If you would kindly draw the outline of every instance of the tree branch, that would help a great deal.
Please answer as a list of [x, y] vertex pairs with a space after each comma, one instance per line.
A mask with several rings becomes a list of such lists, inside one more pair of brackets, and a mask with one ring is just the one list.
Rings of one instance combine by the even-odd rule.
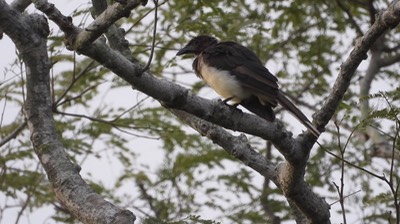
[[112, 25], [118, 20], [123, 17], [129, 16], [131, 10], [137, 7], [138, 5], [147, 3], [146, 0], [128, 0], [123, 4], [117, 2], [110, 6], [104, 11], [84, 30], [80, 30], [73, 26], [71, 22], [72, 18], [70, 17], [50, 17], [53, 15], [61, 14], [58, 9], [55, 8], [53, 4], [49, 4], [47, 0], [34, 0], [33, 2], [36, 8], [43, 12], [61, 28], [64, 33], [69, 34], [66, 38], [74, 38], [67, 41], [67, 47], [70, 49], [81, 49], [88, 45], [101, 36]]
[[[112, 48], [118, 51], [126, 57], [129, 61], [137, 63], [138, 61], [132, 54], [132, 53], [129, 48], [129, 42], [124, 38], [125, 32], [123, 29], [120, 29], [114, 24], [108, 28], [106, 33], [105, 34], [110, 44], [111, 48]], [[107, 9], [107, 1], [105, 0], [92, 0], [93, 7], [92, 14], [92, 18], [96, 18], [103, 12]]]
[[148, 70], [151, 64], [153, 57], [155, 45], [157, 30], [158, 13], [158, 9], [159, 5], [158, 4], [158, 0], [153, 0], [155, 5], [154, 14], [154, 19], [153, 32], [152, 43], [151, 50], [148, 61], [142, 70], [143, 72]]
[[[22, 12], [31, 4], [31, 0], [14, 0], [10, 5], [12, 8], [20, 12]], [[1, 29], [0, 31], [0, 39], [2, 39], [3, 35], [3, 33]]]
[[358, 39], [354, 48], [345, 62], [341, 65], [341, 69], [333, 86], [332, 90], [324, 104], [318, 112], [313, 116], [318, 129], [322, 129], [329, 121], [331, 119], [350, 84], [351, 79], [360, 63], [367, 58], [367, 53], [375, 42], [384, 32], [397, 26], [400, 21], [400, 4], [398, 1], [394, 1], [394, 3], [390, 5], [388, 9], [380, 14], [375, 22], [362, 38]]
[[115, 3], [111, 5], [105, 10], [83, 31], [78, 34], [75, 44], [73, 49], [80, 49], [91, 43], [107, 31], [108, 28], [112, 25], [118, 20], [123, 17], [129, 17], [131, 10], [142, 4], [143, 0], [131, 0], [126, 2], [126, 4]]
[[354, 29], [355, 29], [358, 36], [362, 36], [363, 34], [362, 30], [361, 29], [355, 20], [350, 10], [346, 7], [342, 1], [343, 0], [336, 0], [337, 5], [338, 3], [339, 8], [341, 8], [346, 14], [350, 23]]
[[30, 0], [14, 0], [10, 5], [11, 7], [20, 12], [22, 12], [33, 2]]
[[25, 120], [24, 122], [19, 125], [14, 131], [7, 136], [1, 140], [0, 141], [0, 147], [2, 146], [12, 139], [16, 138], [17, 135], [26, 127], [27, 123]]
[[380, 61], [379, 59], [378, 63], [380, 67], [384, 67], [389, 66], [396, 63], [400, 61], [400, 53], [396, 53], [393, 55], [389, 56], [385, 58], [380, 58]]
[[28, 15], [23, 15], [6, 4], [4, 0], [0, 0], [0, 27], [13, 41], [17, 47], [26, 66], [27, 96], [24, 110], [31, 133], [31, 139], [35, 152], [44, 168], [53, 187], [55, 193], [64, 206], [75, 216], [84, 223], [134, 223], [135, 217], [130, 211], [121, 209], [106, 201], [85, 183], [83, 179], [79, 175], [77, 167], [69, 160], [64, 148], [57, 135], [54, 122], [52, 115], [49, 72], [51, 64], [47, 54], [47, 36], [49, 33], [49, 29], [47, 21], [43, 16], [36, 14]]

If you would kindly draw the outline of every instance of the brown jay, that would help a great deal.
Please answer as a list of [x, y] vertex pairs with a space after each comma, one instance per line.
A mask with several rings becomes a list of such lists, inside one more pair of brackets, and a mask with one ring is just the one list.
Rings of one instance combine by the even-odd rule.
[[256, 54], [247, 48], [237, 43], [231, 41], [219, 42], [213, 37], [205, 35], [201, 35], [194, 38], [184, 47], [176, 55], [193, 54], [197, 56], [194, 61], [192, 66], [197, 76], [201, 78], [209, 85], [220, 95], [224, 98], [224, 102], [232, 101], [235, 106], [239, 104], [259, 116], [271, 122], [275, 121], [275, 115], [273, 109], [279, 104], [284, 108], [290, 112], [302, 123], [317, 137], [321, 134], [312, 124], [308, 119], [279, 89], [277, 82], [277, 78], [268, 71], [264, 66]]

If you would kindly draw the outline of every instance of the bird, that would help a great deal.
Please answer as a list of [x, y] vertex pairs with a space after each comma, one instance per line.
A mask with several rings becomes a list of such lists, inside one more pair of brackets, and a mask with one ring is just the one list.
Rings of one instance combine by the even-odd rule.
[[219, 41], [214, 37], [207, 35], [199, 35], [190, 40], [186, 45], [177, 52], [177, 56], [181, 55], [194, 54], [196, 57], [193, 62], [192, 66], [195, 73], [198, 77], [202, 79], [223, 98], [224, 103], [230, 103], [236, 106], [241, 105], [249, 111], [266, 120], [272, 122], [275, 120], [275, 114], [273, 109], [279, 104], [297, 118], [312, 134], [318, 138], [320, 133], [304, 114], [289, 100], [279, 88], [278, 80], [263, 64], [256, 54], [248, 48], [238, 43], [231, 41]]

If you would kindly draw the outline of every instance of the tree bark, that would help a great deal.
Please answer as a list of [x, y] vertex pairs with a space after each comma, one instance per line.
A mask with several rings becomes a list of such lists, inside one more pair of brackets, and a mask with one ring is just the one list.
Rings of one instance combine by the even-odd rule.
[[49, 28], [46, 18], [38, 14], [24, 15], [13, 9], [2, 0], [0, 2], [0, 27], [14, 42], [26, 67], [27, 97], [24, 107], [24, 111], [31, 134], [31, 139], [34, 150], [44, 168], [53, 187], [54, 192], [62, 205], [78, 219], [85, 223], [134, 223], [135, 217], [130, 211], [122, 209], [110, 203], [105, 200], [86, 184], [79, 174], [79, 167], [70, 161], [61, 142], [57, 134], [54, 121], [52, 115], [52, 107], [50, 91], [50, 81], [49, 77], [50, 61], [47, 54], [47, 37], [49, 33]]

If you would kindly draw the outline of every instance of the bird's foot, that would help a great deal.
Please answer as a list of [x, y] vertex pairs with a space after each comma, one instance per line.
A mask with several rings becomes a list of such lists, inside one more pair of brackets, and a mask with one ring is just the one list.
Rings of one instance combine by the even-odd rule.
[[228, 103], [230, 100], [234, 98], [235, 97], [230, 97], [226, 99], [223, 99], [225, 100], [219, 99], [218, 101], [227, 106], [232, 110], [232, 112], [236, 110], [240, 112], [242, 112], [241, 110], [236, 107], [240, 104], [239, 103], [231, 104]]
[[230, 101], [234, 98], [236, 97], [234, 96], [232, 96], [227, 98], [221, 101], [223, 102], [223, 103], [229, 106], [232, 106], [236, 108], [239, 104], [240, 103], [231, 104], [227, 103]]
[[235, 97], [230, 97], [225, 99], [221, 100], [223, 99], [218, 99], [218, 101], [223, 103], [223, 104], [228, 106], [231, 107], [236, 108], [239, 104], [240, 103], [230, 104], [229, 105], [229, 101]]

